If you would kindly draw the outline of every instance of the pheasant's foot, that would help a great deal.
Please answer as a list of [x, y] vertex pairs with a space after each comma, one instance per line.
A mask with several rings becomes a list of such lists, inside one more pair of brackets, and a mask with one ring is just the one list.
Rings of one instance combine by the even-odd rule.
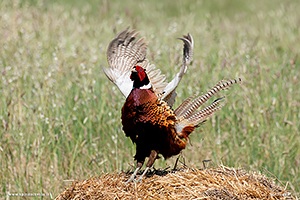
[[135, 181], [136, 183], [141, 182], [141, 181], [149, 169], [149, 167], [146, 167], [146, 168], [141, 176], [136, 180]]
[[127, 184], [132, 181], [133, 181], [136, 175], [140, 168], [141, 167], [137, 167], [133, 174], [131, 176], [129, 180], [128, 181], [127, 180], [125, 184]]

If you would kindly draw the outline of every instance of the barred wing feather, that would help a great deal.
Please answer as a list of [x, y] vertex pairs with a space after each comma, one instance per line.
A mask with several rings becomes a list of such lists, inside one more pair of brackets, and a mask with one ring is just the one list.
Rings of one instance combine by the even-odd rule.
[[128, 31], [129, 27], [123, 31], [118, 34], [110, 43], [107, 50], [107, 59], [109, 66], [108, 68], [102, 66], [103, 72], [105, 73], [109, 80], [116, 84], [118, 88], [126, 98], [130, 93], [133, 87], [133, 83], [130, 79], [131, 70], [134, 65], [139, 65], [145, 69], [146, 69], [149, 78], [155, 93], [162, 96], [162, 100], [166, 101], [171, 108], [175, 101], [176, 93], [175, 91], [180, 81], [192, 59], [193, 51], [193, 37], [189, 34], [178, 39], [183, 40], [184, 44], [183, 55], [184, 55], [183, 62], [179, 72], [175, 77], [170, 83], [165, 82], [165, 75], [162, 75], [160, 70], [156, 69], [155, 65], [149, 63], [149, 62], [146, 58], [146, 52], [147, 44], [144, 37], [137, 40], [136, 39], [139, 33], [134, 30]]
[[189, 35], [184, 35], [183, 38], [177, 38], [184, 42], [183, 55], [183, 60], [182, 65], [179, 72], [177, 73], [175, 77], [164, 89], [164, 93], [162, 97], [162, 99], [169, 103], [167, 104], [172, 107], [175, 101], [176, 93], [175, 91], [181, 79], [186, 72], [188, 66], [192, 60], [193, 56], [193, 45], [194, 45], [192, 36], [190, 35], [192, 34], [187, 34]]

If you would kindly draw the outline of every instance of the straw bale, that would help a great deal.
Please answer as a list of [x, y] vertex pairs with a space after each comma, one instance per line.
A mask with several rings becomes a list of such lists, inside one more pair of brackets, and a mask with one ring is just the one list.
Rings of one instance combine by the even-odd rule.
[[73, 182], [71, 186], [61, 193], [55, 200], [70, 199], [124, 199], [128, 200], [135, 199], [170, 199], [174, 200], [179, 199], [234, 199], [295, 199], [286, 189], [275, 184], [274, 180], [269, 178], [264, 175], [257, 173], [248, 173], [242, 169], [238, 169], [223, 166], [216, 168], [210, 168], [202, 170], [187, 168], [179, 170], [155, 170], [147, 174], [147, 177], [140, 183], [133, 182], [125, 184], [130, 175], [129, 173], [107, 174], [100, 175], [102, 176], [90, 178], [86, 180]]

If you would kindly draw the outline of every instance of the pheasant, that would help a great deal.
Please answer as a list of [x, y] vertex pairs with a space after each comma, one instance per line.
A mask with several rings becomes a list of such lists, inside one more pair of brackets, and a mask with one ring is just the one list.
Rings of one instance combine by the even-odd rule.
[[241, 81], [241, 78], [227, 81], [220, 81], [210, 90], [205, 94], [199, 96], [195, 95], [188, 98], [174, 110], [172, 108], [175, 101], [176, 94], [175, 90], [185, 72], [193, 57], [193, 37], [189, 34], [185, 35], [179, 39], [184, 42], [183, 55], [183, 61], [180, 70], [172, 81], [168, 83], [165, 82], [165, 76], [161, 74], [160, 69], [155, 69], [154, 64], [150, 65], [146, 57], [146, 50], [147, 44], [144, 37], [135, 40], [139, 33], [134, 30], [128, 31], [129, 27], [118, 34], [110, 43], [107, 50], [107, 57], [109, 68], [101, 67], [109, 80], [115, 83], [126, 99], [122, 109], [122, 120], [123, 130], [127, 136], [136, 144], [136, 154], [134, 158], [137, 162], [136, 169], [127, 182], [134, 180], [138, 172], [142, 167], [146, 157], [149, 157], [144, 172], [136, 181], [138, 182], [142, 180], [146, 173], [152, 166], [160, 154], [166, 159], [178, 154], [186, 147], [186, 143], [190, 135], [194, 130], [197, 127], [216, 111], [224, 105], [220, 105], [223, 98], [218, 98], [210, 105], [198, 111], [198, 108], [206, 102], [215, 94], [221, 90]]

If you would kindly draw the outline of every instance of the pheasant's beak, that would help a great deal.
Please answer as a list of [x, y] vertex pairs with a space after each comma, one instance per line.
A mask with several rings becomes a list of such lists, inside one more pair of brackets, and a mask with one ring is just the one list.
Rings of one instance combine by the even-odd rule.
[[131, 72], [136, 72], [138, 71], [134, 68], [136, 67], [132, 68]]

